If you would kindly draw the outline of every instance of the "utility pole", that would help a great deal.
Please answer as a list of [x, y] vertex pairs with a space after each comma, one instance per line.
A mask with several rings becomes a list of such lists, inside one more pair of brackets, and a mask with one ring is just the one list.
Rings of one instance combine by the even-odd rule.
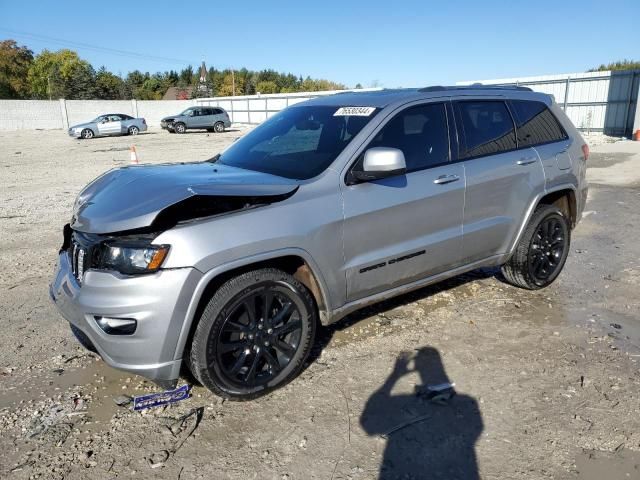
[[51, 89], [51, 84], [50, 79], [51, 81], [51, 76], [50, 73], [47, 77], [48, 84], [48, 88], [49, 100], [52, 100]]
[[231, 70], [232, 78], [232, 96], [235, 96], [235, 79], [233, 66]]

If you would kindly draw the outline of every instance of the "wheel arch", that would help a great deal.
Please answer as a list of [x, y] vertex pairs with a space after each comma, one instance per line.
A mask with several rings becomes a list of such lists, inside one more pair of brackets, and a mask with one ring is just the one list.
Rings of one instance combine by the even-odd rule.
[[576, 194], [575, 189], [569, 188], [565, 188], [563, 189], [556, 190], [547, 193], [539, 200], [538, 205], [555, 205], [565, 214], [570, 221], [571, 228], [574, 228], [577, 223], [577, 211]]
[[280, 250], [246, 258], [220, 266], [204, 274], [194, 292], [187, 310], [176, 348], [174, 359], [183, 358], [185, 350], [190, 343], [198, 323], [198, 319], [214, 292], [228, 280], [245, 272], [262, 268], [277, 268], [292, 275], [309, 289], [317, 307], [321, 323], [325, 325], [329, 323], [331, 310], [324, 281], [317, 264], [307, 252], [299, 249]]
[[511, 243], [507, 254], [505, 260], [511, 257], [521, 238], [536, 208], [540, 205], [556, 205], [566, 214], [570, 221], [571, 228], [575, 227], [577, 220], [576, 187], [571, 184], [559, 185], [550, 190], [546, 190], [537, 195], [532, 201], [517, 232], [517, 234]]

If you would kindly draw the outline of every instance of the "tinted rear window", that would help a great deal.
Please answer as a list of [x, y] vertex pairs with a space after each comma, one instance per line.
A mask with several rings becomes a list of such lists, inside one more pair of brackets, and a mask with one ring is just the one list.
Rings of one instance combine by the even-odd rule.
[[568, 138], [564, 130], [561, 126], [558, 121], [545, 104], [541, 102], [518, 100], [512, 100], [511, 102], [516, 120], [518, 144], [521, 147], [543, 144], [563, 140]]
[[500, 101], [469, 101], [456, 103], [456, 112], [458, 120], [458, 126], [461, 142], [459, 155], [461, 159], [494, 154], [515, 149], [516, 145], [516, 139], [514, 125], [509, 112], [504, 102]]
[[449, 142], [446, 112], [443, 104], [429, 104], [410, 108], [400, 113], [387, 123], [370, 144], [367, 148], [376, 147], [388, 147], [400, 149], [404, 154], [408, 172], [419, 170], [446, 163], [449, 159]]

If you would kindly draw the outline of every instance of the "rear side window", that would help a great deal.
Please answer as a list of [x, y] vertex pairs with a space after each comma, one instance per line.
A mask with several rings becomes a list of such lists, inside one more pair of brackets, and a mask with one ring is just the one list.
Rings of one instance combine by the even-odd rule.
[[380, 131], [369, 145], [369, 147], [390, 147], [402, 150], [404, 154], [408, 172], [420, 170], [445, 163], [449, 161], [449, 143], [447, 117], [444, 104], [439, 103], [416, 106], [406, 109], [397, 115]]
[[218, 109], [213, 109], [211, 114], [218, 115], [223, 113], [222, 110]]
[[464, 101], [455, 104], [460, 140], [460, 147], [459, 158], [463, 159], [494, 154], [512, 150], [516, 148], [516, 136], [512, 118], [504, 102], [500, 101]]
[[511, 103], [516, 120], [518, 144], [520, 147], [538, 145], [563, 140], [568, 138], [566, 133], [552, 113], [545, 104], [541, 102], [518, 100], [512, 100]]

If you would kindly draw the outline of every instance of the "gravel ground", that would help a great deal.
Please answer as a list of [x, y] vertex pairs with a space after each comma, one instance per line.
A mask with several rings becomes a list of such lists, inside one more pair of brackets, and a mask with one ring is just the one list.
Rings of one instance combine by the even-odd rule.
[[[68, 221], [74, 196], [86, 183], [105, 170], [129, 163], [129, 147], [135, 143], [141, 162], [190, 161], [209, 158], [245, 131], [241, 129], [220, 134], [192, 133], [180, 136], [153, 130], [141, 136], [77, 141], [58, 131], [0, 133], [0, 368], [0, 477], [62, 479], [153, 477], [163, 479], [260, 479], [479, 478], [494, 479], [583, 478], [640, 478], [640, 242], [640, 142], [601, 143], [593, 148], [590, 161], [590, 196], [583, 220], [574, 232], [567, 267], [556, 283], [543, 291], [528, 292], [505, 285], [495, 271], [478, 271], [359, 311], [332, 327], [321, 330], [311, 363], [296, 381], [265, 398], [246, 403], [225, 402], [195, 385], [192, 398], [172, 406], [138, 413], [115, 403], [123, 397], [158, 390], [150, 381], [111, 369], [79, 347], [48, 298], [48, 285], [60, 243], [62, 225]], [[431, 400], [425, 385], [455, 381], [455, 397]]]

